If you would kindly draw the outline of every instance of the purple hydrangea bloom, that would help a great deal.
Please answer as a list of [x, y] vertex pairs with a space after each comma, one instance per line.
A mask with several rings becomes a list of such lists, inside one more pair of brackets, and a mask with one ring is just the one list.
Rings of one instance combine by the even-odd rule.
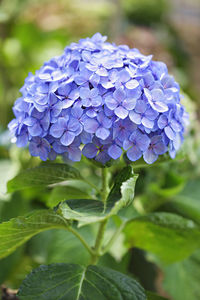
[[49, 159], [54, 160], [57, 155], [62, 155], [66, 158], [73, 161], [79, 161], [83, 155], [90, 159], [94, 159], [103, 164], [112, 159], [116, 160], [125, 152], [130, 161], [135, 161], [142, 157], [147, 163], [151, 164], [161, 155], [168, 151], [173, 158], [183, 141], [183, 134], [186, 126], [187, 114], [180, 101], [180, 89], [178, 83], [168, 73], [165, 63], [153, 61], [151, 55], [145, 56], [137, 49], [131, 49], [125, 45], [118, 46], [107, 42], [105, 37], [98, 33], [91, 38], [82, 39], [77, 43], [73, 43], [64, 50], [63, 54], [45, 63], [34, 75], [30, 73], [25, 80], [24, 86], [20, 89], [22, 96], [16, 100], [13, 109], [15, 117], [9, 124], [9, 128], [18, 146], [23, 147], [28, 144], [31, 155], [38, 156], [43, 160]]

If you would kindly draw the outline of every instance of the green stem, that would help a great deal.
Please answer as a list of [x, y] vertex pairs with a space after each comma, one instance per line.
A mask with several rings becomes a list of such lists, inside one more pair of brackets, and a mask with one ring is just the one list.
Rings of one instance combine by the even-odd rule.
[[102, 168], [102, 188], [101, 192], [102, 200], [104, 204], [104, 211], [106, 207], [106, 203], [108, 192], [109, 192], [108, 179], [108, 169], [106, 168]]
[[115, 241], [118, 237], [121, 232], [124, 228], [126, 224], [126, 220], [125, 222], [123, 222], [115, 232], [111, 238], [108, 242], [103, 249], [101, 253], [101, 255], [104, 255], [111, 247]]
[[66, 228], [77, 237], [86, 249], [87, 249], [91, 256], [94, 256], [95, 254], [93, 250], [84, 239], [76, 230], [71, 227]]
[[93, 188], [100, 194], [101, 193], [98, 187], [96, 186], [94, 186], [96, 185], [90, 182], [90, 181], [85, 178], [83, 178], [84, 181]]
[[[108, 220], [107, 219], [103, 221], [100, 224], [96, 239], [94, 248], [93, 249], [94, 253], [95, 253], [91, 258], [91, 264], [96, 264], [101, 254], [101, 249], [103, 241], [105, 231]], [[107, 196], [109, 191], [108, 180], [108, 169], [106, 168], [102, 168], [102, 188], [101, 193], [102, 201], [104, 204], [104, 211], [106, 208], [106, 204]]]
[[99, 228], [94, 248], [94, 255], [92, 255], [91, 262], [89, 263], [93, 264], [96, 264], [98, 260], [101, 255], [100, 252], [102, 244], [105, 231], [105, 230], [107, 223], [108, 220], [103, 220], [105, 221], [101, 222]]

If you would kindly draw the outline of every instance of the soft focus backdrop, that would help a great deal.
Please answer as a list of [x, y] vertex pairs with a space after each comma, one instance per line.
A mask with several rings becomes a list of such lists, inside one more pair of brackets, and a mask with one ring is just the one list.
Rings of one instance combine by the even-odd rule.
[[[16, 216], [24, 214], [34, 208], [50, 206], [46, 199], [49, 191], [28, 191], [16, 193], [11, 197], [5, 194], [6, 189], [5, 182], [16, 174], [19, 169], [37, 165], [39, 160], [30, 157], [27, 151], [10, 144], [7, 125], [12, 118], [12, 106], [16, 98], [20, 95], [19, 90], [29, 72], [37, 70], [44, 62], [53, 56], [60, 55], [66, 45], [83, 37], [92, 36], [96, 31], [108, 36], [108, 41], [135, 47], [145, 54], [153, 54], [155, 60], [161, 60], [166, 63], [170, 71], [181, 85], [184, 103], [190, 115], [190, 123], [183, 149], [179, 155], [179, 159], [168, 164], [164, 164], [158, 168], [144, 169], [139, 170], [142, 175], [138, 184], [135, 205], [139, 212], [151, 211], [161, 209], [167, 211], [176, 210], [185, 217], [195, 212], [196, 220], [200, 223], [200, 188], [199, 184], [200, 174], [200, 142], [199, 133], [200, 83], [200, 0], [75, 0], [71, 1], [65, 0], [1, 0], [0, 5], [0, 222]], [[120, 257], [105, 257], [102, 263], [137, 277], [147, 289], [158, 292], [175, 300], [187, 300], [200, 299], [200, 252], [196, 253], [185, 261], [167, 266], [154, 267], [155, 258], [136, 249], [123, 258], [123, 249], [118, 249]], [[69, 257], [69, 261], [79, 262], [76, 254], [74, 240], [63, 242], [63, 234], [57, 235], [48, 232], [31, 240], [27, 246], [21, 248], [8, 258], [0, 261], [0, 283], [13, 288], [18, 287], [25, 274], [38, 264], [65, 261], [68, 254], [73, 252], [73, 257]], [[39, 247], [41, 239], [45, 242], [42, 251]], [[56, 196], [52, 194], [52, 204]], [[160, 203], [155, 201], [156, 197], [160, 199]]]

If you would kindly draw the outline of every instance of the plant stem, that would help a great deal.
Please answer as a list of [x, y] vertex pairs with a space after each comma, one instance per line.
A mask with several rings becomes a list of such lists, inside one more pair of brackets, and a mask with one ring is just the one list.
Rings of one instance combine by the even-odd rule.
[[[95, 254], [93, 255], [92, 256], [91, 260], [91, 264], [96, 264], [100, 255], [101, 255], [101, 249], [103, 241], [103, 239], [106, 227], [108, 221], [106, 218], [105, 220], [101, 222], [99, 228], [96, 239], [94, 248], [93, 249], [93, 250]], [[102, 168], [102, 188], [101, 193], [102, 201], [104, 204], [104, 211], [106, 208], [106, 204], [107, 196], [109, 191], [108, 180], [108, 169], [106, 168]]]
[[89, 185], [93, 188], [99, 193], [100, 193], [100, 191], [98, 187], [96, 186], [94, 186], [96, 185], [90, 182], [90, 181], [85, 178], [83, 180]]
[[101, 255], [103, 255], [108, 251], [115, 241], [121, 232], [124, 228], [126, 224], [126, 220], [125, 222], [123, 222], [115, 232], [108, 243], [106, 244], [101, 253]]
[[94, 248], [94, 255], [92, 255], [91, 262], [89, 263], [93, 264], [96, 264], [99, 258], [100, 254], [101, 246], [102, 244], [105, 231], [105, 230], [107, 223], [108, 220], [107, 219], [100, 223], [100, 224], [98, 232], [96, 239], [95, 245]]
[[91, 256], [94, 256], [95, 254], [93, 250], [84, 239], [76, 230], [71, 227], [66, 228], [77, 237], [86, 249], [87, 249]]
[[106, 168], [102, 168], [102, 188], [101, 192], [102, 200], [104, 204], [104, 211], [106, 207], [106, 202], [109, 189], [108, 182], [108, 169]]

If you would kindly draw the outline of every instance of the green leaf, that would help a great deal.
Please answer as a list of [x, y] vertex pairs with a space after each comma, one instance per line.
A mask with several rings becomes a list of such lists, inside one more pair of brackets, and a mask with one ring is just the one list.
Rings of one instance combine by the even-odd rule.
[[108, 217], [108, 216], [109, 215], [104, 212], [104, 206], [102, 202], [97, 200], [79, 199], [73, 199], [75, 200], [70, 200], [60, 203], [57, 212], [61, 214], [65, 219], [70, 220], [75, 220], [79, 222], [78, 225], [81, 226], [101, 221]]
[[58, 215], [52, 211], [46, 210], [39, 210], [41, 211], [36, 211], [29, 215], [24, 217], [20, 217], [14, 218], [6, 222], [0, 223], [0, 258], [6, 257], [11, 253], [18, 247], [24, 243], [28, 240], [33, 236], [42, 231], [55, 228], [66, 228], [67, 225], [65, 220], [59, 215]]
[[192, 180], [189, 181], [181, 193], [175, 196], [170, 202], [166, 204], [166, 208], [173, 212], [175, 212], [187, 218], [193, 219], [196, 223], [200, 224], [200, 203], [199, 199], [200, 191], [199, 177], [198, 179]]
[[116, 180], [107, 199], [107, 204], [105, 209], [103, 202], [96, 200], [90, 200], [86, 199], [78, 200], [75, 199], [66, 201], [60, 204], [58, 211], [67, 219], [75, 220], [79, 222], [79, 226], [81, 226], [92, 223], [96, 222], [101, 221], [110, 217], [117, 214], [120, 209], [129, 205], [133, 201], [134, 195], [135, 185], [138, 175], [134, 175], [130, 166], [123, 169], [116, 178]]
[[85, 267], [73, 264], [54, 264], [47, 266], [44, 265], [32, 271], [23, 282], [19, 290], [18, 297], [19, 295], [20, 300], [53, 300], [57, 299], [64, 300], [120, 300], [146, 300], [146, 296], [144, 290], [137, 281], [121, 273], [107, 268], [92, 266]]
[[67, 165], [68, 164], [48, 163], [44, 163], [37, 167], [30, 169], [25, 170], [20, 173], [15, 177], [7, 183], [7, 192], [12, 192], [23, 189], [33, 187], [43, 187], [53, 184], [65, 181], [69, 179], [81, 179], [81, 177], [79, 171], [71, 166]]
[[147, 291], [146, 290], [147, 300], [166, 300], [168, 299], [161, 296], [151, 292]]
[[164, 278], [163, 287], [174, 300], [185, 300], [200, 299], [200, 286], [199, 282], [200, 274], [200, 250], [198, 250], [188, 258], [182, 261], [165, 267], [161, 267], [164, 274]]
[[[43, 264], [60, 263], [64, 261], [67, 263], [71, 263], [71, 262], [84, 265], [89, 263], [90, 257], [89, 253], [82, 245], [79, 239], [70, 232], [62, 229], [55, 230], [50, 230], [42, 232], [31, 239], [28, 244], [28, 252], [34, 261], [39, 264]], [[82, 237], [86, 240], [88, 244], [92, 245], [95, 238], [94, 233], [91, 226], [86, 226], [77, 230]]]
[[79, 189], [72, 186], [58, 186], [54, 188], [51, 193], [50, 196], [47, 201], [47, 206], [51, 208], [55, 207], [57, 205], [61, 202], [65, 200], [74, 199], [83, 199], [81, 198], [87, 199], [92, 197], [84, 190]]
[[200, 246], [200, 228], [191, 220], [189, 220], [177, 215], [169, 213], [153, 213], [146, 216], [136, 218], [128, 222], [124, 230], [126, 237], [126, 243], [131, 247], [138, 247], [142, 249], [146, 250], [155, 254], [162, 260], [169, 263], [176, 261], [181, 260], [188, 256], [196, 249]]
[[127, 166], [121, 171], [119, 173], [115, 180], [114, 184], [108, 196], [107, 201], [107, 206], [112, 208], [112, 214], [114, 214], [120, 210], [120, 209], [129, 205], [133, 202], [135, 191], [135, 186], [138, 175], [133, 173], [133, 170], [131, 166]]

